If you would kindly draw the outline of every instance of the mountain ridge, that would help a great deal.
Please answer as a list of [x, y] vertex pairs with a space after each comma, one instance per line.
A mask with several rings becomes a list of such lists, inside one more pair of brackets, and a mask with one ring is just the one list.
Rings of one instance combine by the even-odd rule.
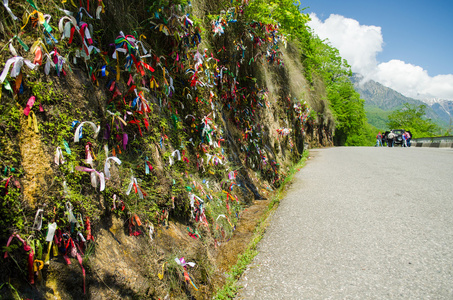
[[370, 124], [376, 127], [381, 128], [385, 123], [384, 119], [386, 119], [390, 112], [402, 108], [406, 102], [412, 105], [427, 105], [426, 117], [429, 118], [438, 125], [443, 128], [447, 127], [453, 114], [453, 101], [438, 99], [433, 99], [424, 101], [407, 97], [396, 91], [373, 80], [364, 81], [364, 77], [360, 74], [354, 73], [350, 79], [353, 84], [355, 89], [365, 101], [365, 108]]

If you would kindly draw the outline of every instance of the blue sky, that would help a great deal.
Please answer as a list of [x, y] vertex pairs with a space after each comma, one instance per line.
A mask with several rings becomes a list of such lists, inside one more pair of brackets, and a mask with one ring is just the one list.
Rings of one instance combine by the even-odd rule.
[[[404, 94], [415, 98], [434, 97], [449, 99], [453, 99], [453, 0], [436, 0], [432, 1], [420, 0], [383, 0], [379, 1], [361, 0], [345, 0], [341, 1], [329, 0], [301, 0], [301, 8], [306, 7], [304, 12], [312, 15], [313, 22], [309, 24], [321, 38], [328, 38], [332, 45], [340, 50], [340, 54], [353, 66], [353, 71], [371, 74], [361, 74], [393, 88]], [[402, 77], [409, 77], [407, 82], [402, 82]], [[392, 79], [390, 74], [396, 75]], [[425, 85], [420, 87], [421, 82]]]

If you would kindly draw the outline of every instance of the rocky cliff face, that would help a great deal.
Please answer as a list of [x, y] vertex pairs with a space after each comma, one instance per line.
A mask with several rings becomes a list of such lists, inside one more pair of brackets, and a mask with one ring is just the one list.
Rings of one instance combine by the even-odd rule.
[[[333, 119], [325, 100], [322, 82], [307, 83], [299, 60], [300, 54], [280, 33], [277, 26], [243, 19], [246, 3], [238, 2], [230, 7], [199, 0], [192, 3], [138, 1], [88, 1], [84, 3], [66, 3], [63, 10], [48, 1], [28, 1], [8, 4], [11, 11], [1, 9], [0, 43], [1, 53], [0, 143], [2, 170], [0, 242], [9, 255], [1, 261], [1, 281], [10, 283], [0, 291], [6, 298], [17, 293], [22, 297], [38, 299], [116, 299], [209, 298], [222, 282], [226, 265], [235, 261], [222, 259], [237, 235], [247, 235], [243, 228], [237, 229], [250, 210], [263, 211], [265, 201], [284, 180], [289, 167], [300, 158], [306, 146], [332, 146]], [[36, 270], [28, 270], [31, 253]], [[254, 223], [250, 221], [244, 226], [250, 230]], [[54, 222], [58, 226], [53, 235], [51, 229]], [[24, 22], [13, 18], [25, 15]]]

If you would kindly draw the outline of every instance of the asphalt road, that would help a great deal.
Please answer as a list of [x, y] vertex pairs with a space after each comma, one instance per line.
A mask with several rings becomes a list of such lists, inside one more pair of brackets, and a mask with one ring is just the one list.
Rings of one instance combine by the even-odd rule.
[[294, 182], [272, 218], [269, 226], [258, 248], [259, 253], [238, 283], [244, 287], [236, 299], [453, 299], [453, 149], [441, 148], [383, 148], [365, 147], [355, 148], [341, 147], [327, 149], [311, 150], [311, 158], [303, 169], [296, 174]]

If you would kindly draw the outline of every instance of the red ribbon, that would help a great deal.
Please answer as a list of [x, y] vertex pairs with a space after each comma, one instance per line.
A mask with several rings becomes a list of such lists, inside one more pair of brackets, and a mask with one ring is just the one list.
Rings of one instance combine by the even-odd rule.
[[[23, 244], [23, 248], [26, 252], [31, 251], [29, 252], [28, 261], [28, 270], [29, 280], [30, 284], [34, 284], [33, 259], [34, 255], [33, 249], [29, 246], [25, 240], [21, 238], [18, 234], [14, 233], [8, 240], [6, 247], [10, 247], [9, 246], [13, 238], [15, 237]], [[8, 256], [8, 252], [5, 252], [4, 257], [5, 258], [9, 257]]]

